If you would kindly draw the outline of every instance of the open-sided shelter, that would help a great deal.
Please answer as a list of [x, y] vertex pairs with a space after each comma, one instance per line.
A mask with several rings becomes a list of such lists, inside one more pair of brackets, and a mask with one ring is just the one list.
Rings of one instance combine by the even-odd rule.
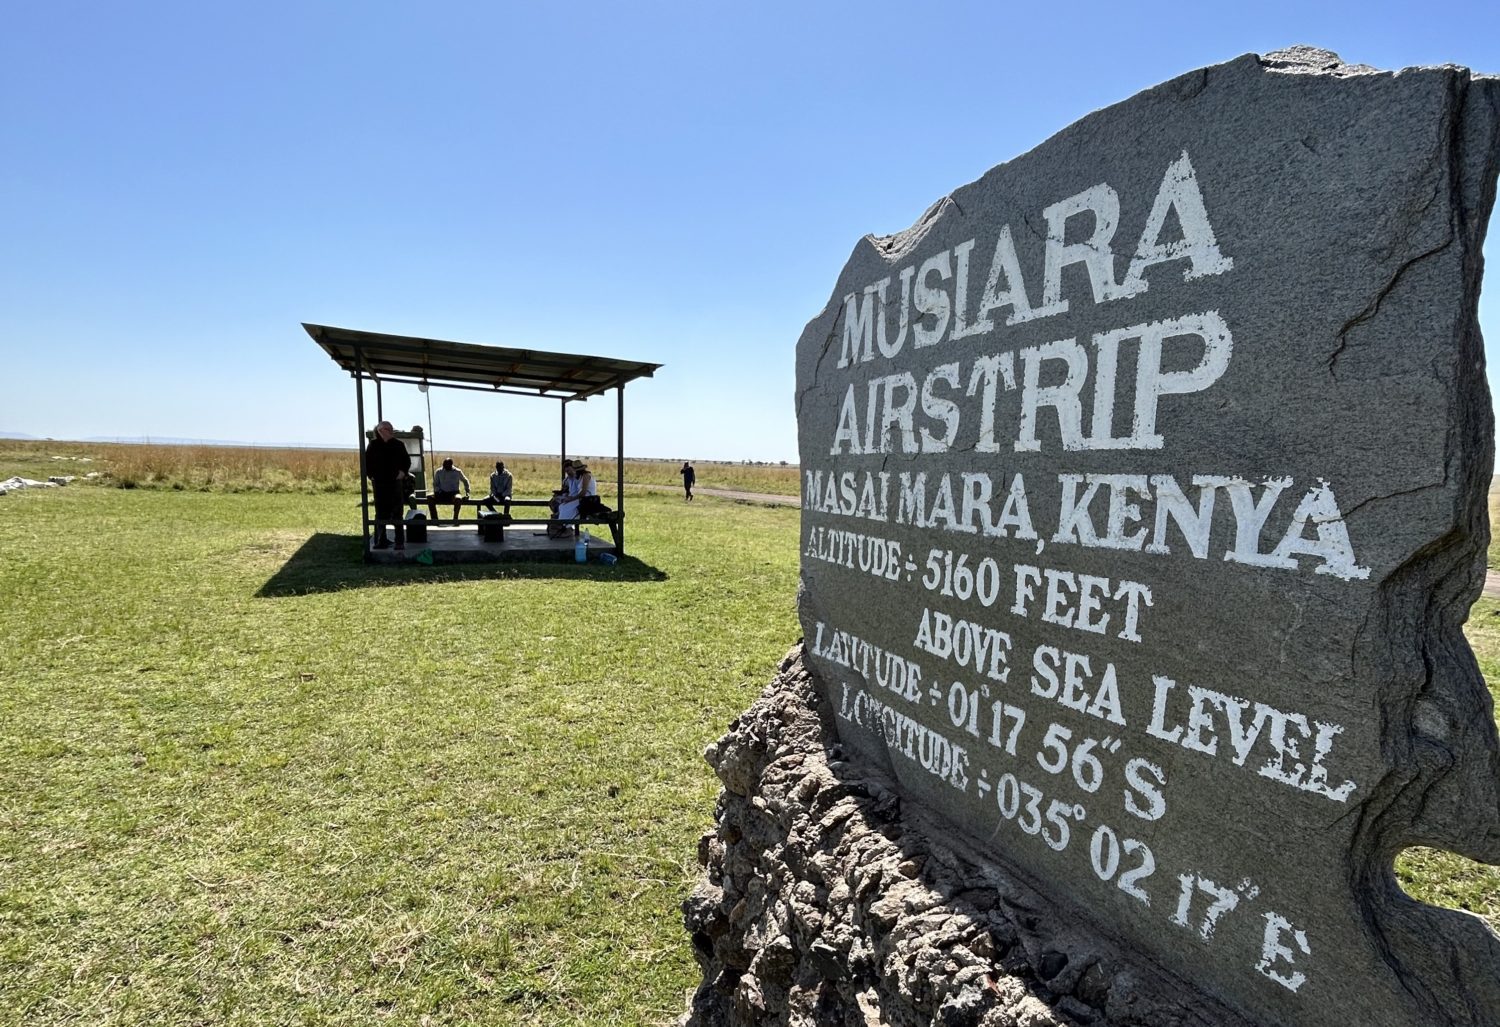
[[455, 342], [303, 323], [308, 334], [355, 381], [358, 441], [361, 463], [363, 526], [366, 553], [370, 553], [372, 499], [363, 464], [366, 423], [365, 401], [367, 381], [374, 384], [376, 420], [383, 420], [383, 387], [391, 383], [557, 399], [560, 410], [560, 461], [567, 451], [567, 404], [582, 401], [614, 389], [617, 397], [617, 484], [616, 507], [622, 518], [615, 549], [623, 555], [624, 467], [624, 385], [637, 378], [652, 376], [661, 364], [611, 358]]

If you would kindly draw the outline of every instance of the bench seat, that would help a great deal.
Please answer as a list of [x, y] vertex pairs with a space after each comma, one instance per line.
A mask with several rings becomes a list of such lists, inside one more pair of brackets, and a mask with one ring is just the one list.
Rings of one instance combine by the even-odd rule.
[[[600, 525], [608, 527], [617, 553], [623, 556], [623, 512], [618, 510], [564, 519], [554, 519], [549, 516], [537, 517], [520, 517], [499, 513], [481, 514], [478, 520], [479, 531], [486, 541], [503, 542], [505, 528], [521, 526], [561, 526], [570, 529], [575, 539], [583, 526]], [[544, 501], [540, 506], [547, 507]]]
[[[550, 501], [541, 499], [512, 499], [508, 501], [495, 500], [496, 511], [490, 512], [479, 510], [476, 514], [476, 522], [481, 536], [488, 542], [503, 542], [505, 528], [519, 526], [544, 526], [560, 524], [571, 529], [576, 538], [582, 526], [601, 525], [609, 528], [616, 553], [623, 556], [623, 511], [617, 510], [563, 520], [553, 519], [550, 515]], [[407, 499], [412, 509], [426, 511], [430, 501], [438, 506], [483, 507], [489, 504], [489, 498], [460, 497], [456, 499], [433, 501], [424, 493], [417, 493]], [[458, 525], [462, 520], [428, 517], [427, 522], [432, 525]], [[541, 516], [507, 515], [500, 512], [506, 504], [514, 511], [536, 511]]]
[[[408, 504], [412, 509], [429, 510], [429, 504], [436, 506], [452, 506], [481, 508], [486, 506], [492, 501], [487, 497], [459, 497], [454, 499], [434, 500], [424, 493], [416, 493], [408, 498]], [[514, 499], [507, 501], [495, 500], [494, 505], [498, 508], [508, 505], [512, 507], [535, 507], [546, 508], [550, 505], [548, 500]], [[457, 524], [461, 521], [429, 517], [429, 524]]]

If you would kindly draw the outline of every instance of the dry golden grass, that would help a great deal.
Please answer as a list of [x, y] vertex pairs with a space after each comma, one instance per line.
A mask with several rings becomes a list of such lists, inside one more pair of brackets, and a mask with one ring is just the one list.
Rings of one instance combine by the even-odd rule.
[[192, 446], [133, 445], [120, 447], [107, 463], [107, 473], [120, 487], [145, 487], [160, 486], [199, 491], [300, 491], [333, 492], [349, 490], [358, 487], [358, 467], [349, 451]]
[[[0, 440], [0, 479], [15, 474], [38, 478], [59, 474], [82, 475], [93, 469], [102, 473], [104, 483], [119, 487], [221, 492], [353, 492], [359, 490], [358, 459], [353, 449], [277, 448]], [[444, 452], [437, 457], [451, 456], [469, 477], [475, 492], [486, 492], [494, 459], [504, 459], [516, 482], [516, 495], [546, 495], [559, 477], [559, 458], [551, 455]], [[796, 496], [800, 484], [796, 465], [704, 462], [695, 462], [699, 486]], [[628, 458], [625, 470], [626, 483], [680, 486], [679, 462]], [[584, 455], [605, 493], [616, 483], [615, 455]]]
[[1500, 523], [1500, 478], [1492, 478], [1490, 489], [1488, 495], [1488, 510], [1491, 529], [1491, 541], [1488, 552], [1487, 565], [1492, 568], [1500, 567], [1500, 543], [1497, 544], [1495, 526]]

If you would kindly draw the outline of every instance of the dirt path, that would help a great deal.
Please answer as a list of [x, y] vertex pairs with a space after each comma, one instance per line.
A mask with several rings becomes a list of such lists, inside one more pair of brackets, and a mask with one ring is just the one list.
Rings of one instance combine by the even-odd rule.
[[[775, 494], [760, 493], [694, 486], [695, 495], [711, 496], [746, 502], [795, 506], [800, 505], [800, 497]], [[626, 482], [627, 487], [655, 491], [681, 493], [681, 486], [645, 484]]]
[[1493, 598], [1500, 598], [1500, 573], [1492, 570], [1486, 570], [1486, 578], [1482, 593], [1484, 597]]

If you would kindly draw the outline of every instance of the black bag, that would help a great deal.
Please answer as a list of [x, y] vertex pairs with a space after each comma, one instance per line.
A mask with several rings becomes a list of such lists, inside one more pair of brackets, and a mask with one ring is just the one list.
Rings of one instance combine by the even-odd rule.
[[609, 514], [613, 511], [608, 507], [595, 495], [582, 496], [579, 503], [579, 517], [589, 517], [604, 516]]

